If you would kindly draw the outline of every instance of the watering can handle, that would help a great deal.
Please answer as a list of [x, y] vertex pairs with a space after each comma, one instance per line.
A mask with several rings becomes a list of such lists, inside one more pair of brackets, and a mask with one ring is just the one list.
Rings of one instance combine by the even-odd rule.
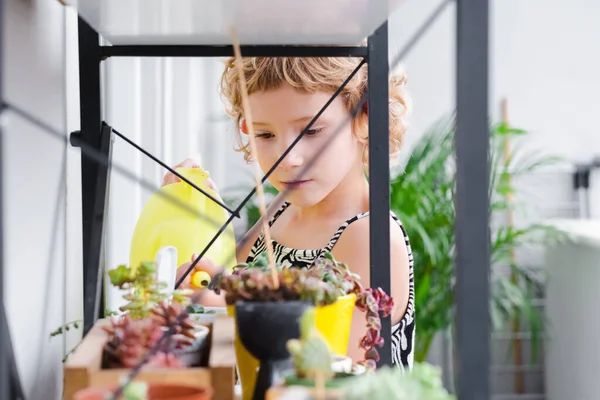
[[157, 281], [167, 283], [167, 290], [170, 291], [175, 288], [178, 257], [178, 251], [176, 247], [172, 246], [165, 246], [158, 251], [155, 261], [157, 266]]

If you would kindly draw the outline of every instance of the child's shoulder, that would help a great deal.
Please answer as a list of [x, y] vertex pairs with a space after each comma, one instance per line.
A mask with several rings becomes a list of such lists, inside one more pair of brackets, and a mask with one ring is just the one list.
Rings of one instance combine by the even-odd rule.
[[[370, 221], [367, 215], [349, 225], [340, 237], [336, 246], [337, 250], [352, 257], [360, 254], [368, 256], [370, 248], [370, 239], [369, 235], [370, 229]], [[407, 254], [406, 237], [405, 232], [399, 220], [392, 214], [390, 214], [390, 240], [392, 255], [398, 255]]]

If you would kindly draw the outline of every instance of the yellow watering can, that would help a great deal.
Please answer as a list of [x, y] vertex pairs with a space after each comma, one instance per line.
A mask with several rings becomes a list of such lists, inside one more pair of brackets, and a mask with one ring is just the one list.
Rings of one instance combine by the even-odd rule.
[[[185, 182], [181, 181], [163, 187], [153, 194], [145, 205], [137, 222], [132, 239], [130, 253], [130, 267], [136, 269], [142, 261], [154, 261], [161, 249], [172, 246], [177, 250], [177, 267], [189, 261], [194, 253], [200, 253], [225, 223], [230, 213], [214, 201]], [[237, 263], [235, 256], [236, 242], [231, 222], [204, 255], [219, 265], [231, 270]], [[220, 196], [205, 184], [209, 174], [200, 168], [178, 168], [176, 171], [217, 200], [221, 201]], [[194, 275], [191, 281], [200, 281]], [[178, 202], [172, 202], [173, 197]], [[187, 207], [181, 207], [180, 202]]]

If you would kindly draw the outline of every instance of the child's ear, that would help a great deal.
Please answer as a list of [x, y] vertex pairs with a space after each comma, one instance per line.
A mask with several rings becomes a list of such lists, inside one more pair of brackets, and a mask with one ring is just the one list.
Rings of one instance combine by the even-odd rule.
[[245, 118], [244, 120], [243, 118], [241, 121], [240, 128], [240, 129], [244, 134], [248, 134], [248, 129]]

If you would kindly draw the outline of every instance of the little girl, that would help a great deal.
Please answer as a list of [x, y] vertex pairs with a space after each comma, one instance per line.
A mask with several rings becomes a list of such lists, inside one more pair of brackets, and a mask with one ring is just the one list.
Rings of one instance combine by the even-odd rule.
[[[358, 103], [367, 86], [367, 66], [360, 70], [270, 176], [269, 181], [279, 191], [293, 187], [288, 199], [270, 220], [272, 238], [276, 259], [285, 266], [310, 267], [317, 258], [329, 251], [336, 259], [345, 263], [360, 276], [365, 288], [370, 286], [369, 239], [369, 188], [365, 173], [368, 163], [368, 111], [366, 107], [352, 122], [347, 122], [327, 149], [323, 150], [324, 144], [348, 118], [350, 110]], [[258, 163], [264, 173], [270, 168], [360, 62], [357, 58], [259, 58], [243, 58], [243, 63], [258, 150]], [[408, 238], [400, 221], [391, 212], [391, 292], [395, 305], [392, 315], [392, 363], [399, 366], [411, 367], [413, 359], [414, 311], [413, 261]], [[239, 82], [233, 58], [227, 61], [221, 82], [222, 93], [229, 106], [227, 110], [237, 123], [239, 144], [246, 161], [251, 161]], [[399, 152], [406, 129], [405, 117], [408, 111], [408, 101], [403, 91], [405, 76], [395, 76], [390, 79], [390, 156], [394, 157]], [[238, 250], [238, 261], [251, 261], [267, 248], [259, 226], [247, 232], [248, 244]], [[364, 315], [356, 309], [353, 318], [350, 343], [357, 343], [366, 332]], [[208, 260], [203, 260], [195, 267], [212, 275], [219, 269]], [[320, 158], [300, 180], [296, 178], [301, 169], [320, 151]], [[206, 304], [224, 306], [224, 296], [211, 293], [211, 300], [202, 301]], [[348, 353], [356, 362], [364, 357], [358, 346], [349, 346]], [[166, 174], [163, 185], [178, 181], [173, 174]], [[198, 165], [187, 159], [176, 167], [194, 167]], [[179, 268], [179, 277], [188, 268]]]

